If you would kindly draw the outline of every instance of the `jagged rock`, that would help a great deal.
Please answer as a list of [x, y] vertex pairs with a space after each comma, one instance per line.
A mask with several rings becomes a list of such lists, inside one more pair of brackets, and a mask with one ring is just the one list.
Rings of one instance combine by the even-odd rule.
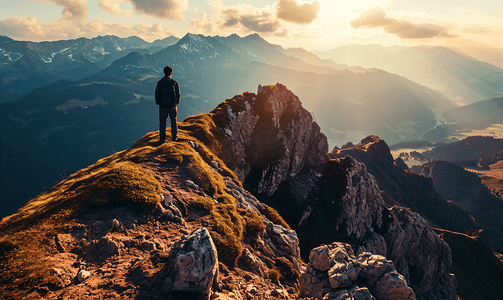
[[344, 225], [347, 235], [361, 239], [372, 226], [382, 227], [382, 211], [384, 208], [384, 201], [380, 192], [377, 187], [377, 183], [372, 175], [368, 173], [364, 164], [357, 161], [353, 158], [348, 156], [340, 160], [341, 165], [346, 168], [346, 193], [342, 199], [341, 212], [337, 218], [336, 223], [337, 226]]
[[[310, 257], [310, 262], [306, 268], [306, 272], [302, 273], [300, 279], [300, 295], [306, 297], [314, 297], [320, 300], [323, 295], [323, 299], [347, 299], [347, 297], [358, 299], [374, 299], [368, 290], [370, 290], [377, 300], [416, 299], [413, 290], [407, 286], [407, 282], [404, 277], [399, 274], [394, 267], [393, 262], [385, 259], [385, 257], [365, 252], [356, 257], [351, 247], [346, 243], [335, 242], [329, 245], [323, 245], [312, 250]], [[357, 281], [366, 285], [362, 287], [355, 285]], [[328, 264], [331, 269], [326, 269]]]
[[[425, 295], [433, 295], [439, 299], [455, 299], [456, 284], [449, 272], [449, 267], [452, 263], [450, 248], [437, 236], [428, 222], [418, 215], [406, 209], [397, 206], [387, 209], [375, 179], [367, 171], [364, 164], [349, 156], [344, 156], [334, 161], [330, 161], [326, 170], [334, 170], [333, 173], [325, 172], [318, 185], [321, 185], [316, 196], [317, 202], [312, 212], [303, 222], [297, 231], [301, 239], [301, 246], [308, 249], [323, 243], [332, 243], [336, 237], [354, 241], [360, 246], [358, 255], [365, 251], [384, 256], [393, 261], [396, 268], [414, 290], [418, 297]], [[345, 183], [345, 189], [339, 187], [340, 193], [333, 192], [335, 184]], [[324, 235], [317, 235], [315, 231], [322, 227]], [[333, 225], [335, 221], [339, 228]], [[330, 185], [332, 190], [325, 186]]]
[[373, 289], [377, 299], [387, 299], [400, 300], [415, 299], [415, 295], [412, 289], [407, 286], [407, 282], [402, 275], [395, 271], [390, 271], [392, 272], [385, 273], [383, 277], [377, 281], [374, 289]]
[[449, 270], [452, 263], [451, 249], [433, 230], [430, 224], [423, 218], [417, 214], [405, 208], [395, 206], [390, 210], [392, 221], [384, 235], [387, 244], [388, 252], [387, 258], [397, 262], [396, 266], [399, 273], [403, 275], [408, 282], [409, 280], [420, 293], [431, 291], [435, 291], [443, 295], [449, 295], [448, 298], [439, 298], [442, 299], [456, 299], [456, 284]]
[[287, 229], [279, 225], [275, 224], [269, 221], [266, 226], [267, 230], [271, 239], [275, 246], [289, 254], [295, 257], [300, 257], [299, 240], [295, 231]]
[[242, 265], [247, 267], [256, 274], [263, 276], [265, 275], [266, 266], [264, 265], [262, 261], [252, 254], [252, 252], [247, 248], [245, 248], [242, 252], [242, 253], [239, 259], [241, 260], [242, 264]]
[[409, 172], [401, 159], [394, 160], [390, 150], [385, 141], [376, 136], [372, 135], [361, 140], [361, 143], [341, 150], [335, 150], [330, 153], [331, 158], [341, 158], [345, 156], [350, 156], [366, 165], [368, 173], [372, 174], [379, 186], [379, 190], [384, 190], [389, 197], [388, 207], [399, 204], [410, 208], [439, 227], [460, 232], [465, 232], [469, 230], [475, 230], [479, 228], [469, 214], [454, 203], [446, 201], [435, 188], [431, 180], [420, 175]]
[[169, 260], [167, 269], [169, 272], [162, 290], [168, 293], [177, 292], [187, 292], [196, 293], [202, 295], [209, 295], [213, 284], [218, 281], [218, 263], [217, 250], [207, 228], [199, 228], [191, 234], [183, 237], [173, 245], [169, 253]]
[[263, 239], [264, 239], [266, 244], [270, 246], [275, 253], [276, 256], [287, 256], [296, 266], [296, 262], [300, 257], [299, 239], [296, 232], [285, 228], [272, 222], [260, 212], [264, 210], [265, 205], [259, 201], [247, 191], [240, 187], [230, 180], [226, 180], [227, 192], [235, 197], [237, 207], [240, 208], [250, 209], [259, 215], [266, 226], [266, 228]]
[[357, 278], [362, 266], [357, 262], [343, 263], [337, 263], [330, 269], [328, 273], [329, 275], [329, 279], [331, 287], [335, 289], [339, 288], [343, 288], [350, 287], [355, 280]]
[[299, 174], [304, 168], [309, 167], [317, 168], [328, 159], [328, 143], [325, 135], [320, 132], [320, 127], [314, 122], [310, 113], [303, 108], [299, 98], [283, 85], [278, 83], [273, 86], [259, 86], [257, 95], [248, 93], [233, 98], [231, 102], [226, 102], [219, 107], [226, 112], [228, 122], [221, 124], [221, 129], [227, 136], [224, 149], [228, 149], [223, 155], [226, 163], [236, 174], [243, 183], [251, 171], [257, 170], [260, 174], [252, 183], [257, 192], [272, 195], [282, 182]]
[[91, 276], [91, 273], [88, 271], [84, 270], [80, 270], [77, 275], [77, 280], [80, 282], [82, 282]]

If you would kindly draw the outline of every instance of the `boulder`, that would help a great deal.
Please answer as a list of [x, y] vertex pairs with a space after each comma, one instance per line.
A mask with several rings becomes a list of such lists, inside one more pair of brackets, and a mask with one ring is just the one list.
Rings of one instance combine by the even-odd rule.
[[85, 280], [90, 277], [91, 273], [88, 271], [84, 270], [80, 270], [77, 275], [77, 279], [79, 282], [83, 282]]
[[183, 237], [173, 245], [169, 253], [168, 260], [168, 274], [164, 284], [163, 291], [167, 293], [175, 293], [179, 295], [185, 293], [189, 295], [199, 295], [199, 297], [206, 298], [211, 294], [212, 285], [218, 282], [218, 261], [217, 250], [207, 228], [199, 228], [189, 235]]
[[391, 300], [406, 299], [410, 300], [416, 299], [414, 291], [409, 287], [404, 277], [398, 273], [391, 261], [382, 256], [364, 252], [356, 257], [350, 245], [338, 242], [327, 245], [323, 245], [312, 250], [310, 254], [310, 261], [305, 270], [300, 277], [300, 297], [313, 297], [317, 299], [375, 299]]

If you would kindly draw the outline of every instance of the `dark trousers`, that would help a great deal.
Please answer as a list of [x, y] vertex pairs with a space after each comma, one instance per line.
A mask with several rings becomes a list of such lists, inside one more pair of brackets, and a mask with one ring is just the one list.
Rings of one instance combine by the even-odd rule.
[[166, 137], [166, 127], [167, 119], [168, 115], [170, 117], [171, 125], [172, 140], [176, 140], [177, 136], [177, 108], [176, 106], [172, 108], [165, 108], [161, 106], [159, 106], [159, 126], [160, 140], [164, 141]]

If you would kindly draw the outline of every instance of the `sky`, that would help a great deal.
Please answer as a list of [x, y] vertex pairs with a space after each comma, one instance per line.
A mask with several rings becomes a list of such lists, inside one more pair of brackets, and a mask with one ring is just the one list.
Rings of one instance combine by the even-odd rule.
[[271, 43], [278, 44], [285, 48], [300, 47], [309, 50], [326, 51], [346, 44], [381, 44], [385, 46], [398, 45], [412, 46], [423, 45], [454, 47], [476, 58], [503, 68], [503, 0], [343, 0], [248, 0], [27, 0], [0, 0], [0, 34], [19, 40], [50, 41], [111, 34], [123, 37], [138, 36], [149, 42], [172, 35], [181, 38], [187, 33], [227, 36], [233, 33], [243, 36], [256, 33]]

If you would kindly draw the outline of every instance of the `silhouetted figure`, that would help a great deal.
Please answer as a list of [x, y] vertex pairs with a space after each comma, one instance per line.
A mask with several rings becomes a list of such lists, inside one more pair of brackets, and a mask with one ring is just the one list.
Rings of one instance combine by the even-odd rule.
[[171, 78], [171, 75], [173, 71], [172, 67], [166, 66], [164, 69], [165, 76], [157, 82], [155, 93], [155, 100], [159, 107], [159, 126], [160, 142], [164, 143], [166, 136], [166, 129], [167, 117], [170, 116], [171, 126], [172, 140], [177, 141], [177, 106], [181, 98], [179, 85], [177, 81]]

